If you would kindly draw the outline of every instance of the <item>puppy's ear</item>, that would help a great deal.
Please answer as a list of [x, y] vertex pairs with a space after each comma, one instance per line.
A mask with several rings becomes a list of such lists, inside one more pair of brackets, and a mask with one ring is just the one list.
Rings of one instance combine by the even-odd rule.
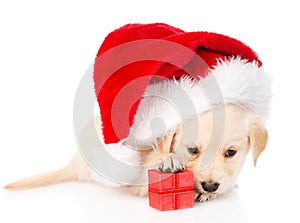
[[164, 138], [160, 139], [156, 139], [158, 140], [158, 146], [157, 146], [159, 151], [163, 153], [169, 153], [174, 152], [175, 149], [179, 142], [181, 134], [181, 128], [179, 128], [175, 131], [173, 131], [167, 134]]
[[250, 143], [252, 151], [253, 163], [254, 161], [254, 166], [256, 166], [256, 163], [259, 156], [262, 153], [266, 146], [268, 139], [268, 135], [267, 131], [258, 117], [254, 117], [250, 122], [249, 127], [249, 135]]

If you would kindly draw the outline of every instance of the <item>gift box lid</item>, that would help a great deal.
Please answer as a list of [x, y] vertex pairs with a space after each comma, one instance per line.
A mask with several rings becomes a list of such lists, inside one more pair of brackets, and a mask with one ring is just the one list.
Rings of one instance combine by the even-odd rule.
[[176, 192], [193, 191], [193, 173], [190, 171], [186, 170], [182, 172], [178, 173], [165, 173], [158, 170], [153, 169], [148, 171], [148, 189], [149, 193], [169, 193]]

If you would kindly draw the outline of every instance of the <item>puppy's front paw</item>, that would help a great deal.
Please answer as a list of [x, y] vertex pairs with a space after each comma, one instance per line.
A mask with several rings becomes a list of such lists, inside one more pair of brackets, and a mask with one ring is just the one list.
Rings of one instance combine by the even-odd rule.
[[185, 167], [177, 157], [173, 154], [169, 156], [164, 158], [162, 163], [158, 168], [160, 171], [170, 173], [177, 173], [182, 171], [186, 168]]
[[203, 202], [215, 199], [217, 196], [217, 194], [201, 193], [195, 191], [194, 198], [195, 202]]

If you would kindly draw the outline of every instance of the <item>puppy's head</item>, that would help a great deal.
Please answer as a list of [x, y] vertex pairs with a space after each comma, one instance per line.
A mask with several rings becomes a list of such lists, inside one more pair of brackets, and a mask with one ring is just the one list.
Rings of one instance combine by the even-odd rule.
[[[182, 125], [176, 132], [165, 139], [171, 151], [178, 155], [182, 161], [186, 163], [186, 168], [194, 172], [194, 181], [195, 189], [201, 193], [214, 193], [221, 194], [233, 186], [247, 154], [251, 147], [254, 166], [259, 156], [266, 146], [268, 137], [266, 130], [257, 116], [250, 112], [233, 105], [227, 105], [219, 107], [205, 113], [194, 119], [189, 120]], [[210, 159], [207, 166], [203, 169], [201, 163], [206, 162], [208, 158]]]

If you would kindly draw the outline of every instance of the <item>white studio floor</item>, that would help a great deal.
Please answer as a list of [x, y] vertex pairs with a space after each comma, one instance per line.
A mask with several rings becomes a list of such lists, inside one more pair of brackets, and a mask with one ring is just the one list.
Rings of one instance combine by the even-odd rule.
[[[194, 208], [162, 212], [149, 207], [147, 198], [134, 197], [123, 192], [101, 187], [96, 185], [91, 185], [75, 183], [67, 183], [69, 184], [59, 185], [44, 188], [18, 192], [5, 193], [1, 200], [1, 210], [5, 210], [0, 217], [1, 222], [96, 222], [103, 222], [104, 219], [111, 221], [150, 222], [224, 222], [246, 222], [253, 210], [260, 211], [253, 216], [253, 221], [257, 217], [269, 219], [267, 215], [274, 213], [262, 212], [255, 207], [247, 210], [246, 207], [247, 198], [243, 198], [240, 194], [239, 189], [235, 188], [229, 193], [214, 201], [203, 203], [196, 203]], [[263, 202], [260, 202], [257, 207], [261, 207]], [[276, 220], [278, 216], [275, 218], [269, 218]]]
[[[10, 192], [3, 190], [0, 191], [0, 207], [1, 213], [0, 218], [0, 222], [75, 222], [81, 222], [92, 223], [108, 221], [113, 222], [159, 222], [227, 222], [233, 223], [254, 222], [300, 222], [296, 217], [298, 208], [291, 203], [292, 197], [292, 193], [288, 193], [284, 194], [279, 192], [280, 184], [276, 184], [269, 186], [274, 180], [275, 175], [271, 175], [259, 183], [254, 183], [261, 181], [263, 174], [259, 174], [249, 168], [249, 170], [246, 169], [241, 173], [249, 176], [241, 176], [240, 181], [244, 181], [227, 193], [221, 196], [216, 200], [203, 203], [196, 203], [193, 208], [173, 211], [168, 211], [162, 212], [148, 206], [148, 199], [130, 195], [124, 190], [108, 188], [99, 185], [86, 183], [68, 183], [21, 191]], [[253, 185], [247, 183], [254, 181]], [[251, 164], [249, 161], [246, 166]]]
[[231, 193], [213, 202], [201, 203], [197, 203], [194, 208], [173, 211], [161, 212], [148, 206], [148, 202], [147, 198], [134, 197], [123, 192], [118, 191], [94, 185], [81, 184], [77, 183], [70, 183], [62, 185], [20, 192], [6, 193], [1, 201], [1, 210], [7, 210], [1, 213], [0, 221], [5, 222], [100, 222], [106, 220], [110, 222], [119, 222], [123, 221], [128, 222], [195, 222], [245, 222], [247, 218], [247, 213], [239, 195], [238, 189], [234, 189]]

